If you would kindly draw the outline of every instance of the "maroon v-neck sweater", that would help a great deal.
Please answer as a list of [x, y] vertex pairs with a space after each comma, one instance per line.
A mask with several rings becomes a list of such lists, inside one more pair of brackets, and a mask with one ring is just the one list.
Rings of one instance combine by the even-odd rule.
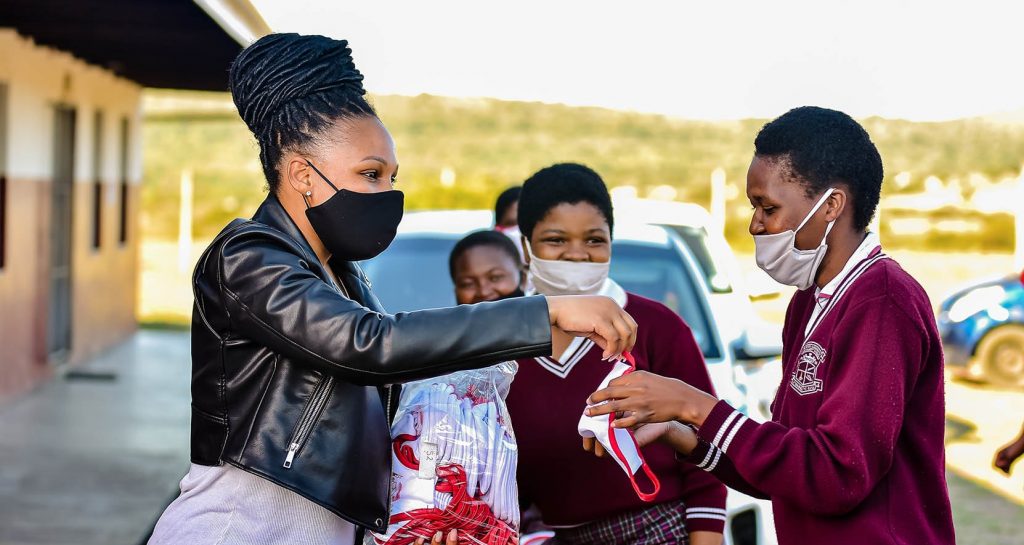
[[805, 328], [814, 308], [814, 288], [796, 293], [790, 304], [784, 328], [784, 378], [772, 407], [773, 421], [759, 424], [738, 413], [725, 402], [719, 402], [700, 429], [701, 447], [688, 458], [737, 490], [772, 500], [780, 545], [819, 543], [833, 545], [891, 544], [952, 545], [955, 541], [944, 469], [944, 407], [943, 356], [932, 308], [922, 287], [893, 260], [882, 258], [835, 292], [844, 292], [805, 340]]
[[[536, 504], [546, 524], [557, 526], [578, 525], [651, 506], [638, 498], [625, 472], [610, 458], [599, 459], [583, 450], [577, 425], [589, 397], [612, 369], [612, 364], [601, 361], [601, 350], [588, 341], [563, 362], [550, 358], [519, 360], [519, 370], [507, 399], [509, 409], [519, 448], [518, 482], [521, 500]], [[706, 391], [714, 393], [702, 354], [690, 330], [678, 315], [660, 303], [629, 293], [625, 309], [638, 323], [637, 341], [632, 353], [639, 369], [679, 379]], [[654, 503], [683, 500], [686, 506], [688, 531], [723, 531], [726, 489], [713, 477], [689, 463], [676, 460], [672, 448], [655, 443], [643, 449], [644, 457], [661, 482], [661, 490]], [[637, 477], [642, 489], [650, 490], [650, 483], [640, 470]]]

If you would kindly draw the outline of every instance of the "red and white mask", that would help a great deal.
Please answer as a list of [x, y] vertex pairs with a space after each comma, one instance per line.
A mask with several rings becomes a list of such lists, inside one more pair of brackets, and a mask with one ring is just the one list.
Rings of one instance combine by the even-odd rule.
[[[593, 437], [597, 440], [627, 474], [638, 497], [647, 502], [653, 502], [660, 489], [660, 482], [645, 460], [631, 430], [623, 428], [614, 428], [612, 424], [616, 418], [614, 414], [595, 416], [589, 416], [584, 412], [578, 424], [578, 432], [583, 437]], [[625, 353], [626, 362], [615, 362], [611, 371], [602, 382], [598, 390], [606, 388], [612, 380], [625, 375], [635, 370], [635, 361], [630, 353]], [[641, 490], [636, 478], [637, 474], [641, 468], [653, 485], [653, 491], [648, 493]]]

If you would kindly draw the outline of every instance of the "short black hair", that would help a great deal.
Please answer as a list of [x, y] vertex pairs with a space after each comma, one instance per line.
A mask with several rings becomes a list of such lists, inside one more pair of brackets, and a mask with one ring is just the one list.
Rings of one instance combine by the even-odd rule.
[[241, 117], [257, 140], [263, 170], [271, 192], [276, 192], [279, 185], [278, 166], [285, 151], [292, 150], [304, 151], [307, 146], [316, 142], [324, 131], [340, 120], [377, 116], [374, 110], [367, 101], [362, 83], [363, 77], [354, 64], [347, 41], [315, 35], [303, 35], [292, 33], [278, 33], [264, 36], [241, 51], [230, 67], [229, 86], [233, 100]]
[[489, 230], [484, 230], [471, 233], [458, 241], [453, 248], [449, 257], [449, 268], [451, 279], [455, 281], [455, 266], [458, 259], [469, 250], [476, 247], [487, 246], [496, 248], [504, 252], [516, 263], [522, 265], [522, 260], [520, 254], [513, 241], [506, 235], [497, 231]]
[[765, 125], [754, 140], [755, 156], [784, 160], [791, 176], [806, 186], [808, 198], [820, 194], [836, 183], [843, 183], [850, 191], [854, 215], [854, 227], [859, 231], [866, 230], [878, 205], [884, 172], [880, 154], [866, 131], [859, 123], [843, 112], [819, 107], [804, 106], [793, 109]]
[[608, 222], [610, 232], [614, 225], [612, 201], [605, 183], [595, 171], [581, 164], [569, 163], [560, 163], [541, 169], [524, 182], [520, 196], [518, 212], [518, 224], [522, 234], [530, 240], [534, 228], [547, 214], [550, 210], [561, 204], [576, 204], [582, 202], [590, 204], [597, 208]]
[[501, 219], [512, 205], [519, 200], [521, 191], [522, 190], [521, 186], [514, 186], [503, 191], [498, 197], [495, 204], [495, 224], [499, 223]]

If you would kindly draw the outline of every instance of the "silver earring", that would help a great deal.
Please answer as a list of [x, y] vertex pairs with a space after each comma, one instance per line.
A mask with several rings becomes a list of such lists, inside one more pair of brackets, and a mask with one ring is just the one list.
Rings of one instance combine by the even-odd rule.
[[311, 197], [311, 191], [307, 191], [305, 194], [306, 197]]

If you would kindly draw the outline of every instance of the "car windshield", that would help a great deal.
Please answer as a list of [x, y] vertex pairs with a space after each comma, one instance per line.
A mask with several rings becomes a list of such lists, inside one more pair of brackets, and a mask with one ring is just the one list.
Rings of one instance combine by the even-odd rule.
[[717, 266], [708, 242], [708, 235], [704, 228], [678, 225], [665, 226], [676, 232], [684, 241], [696, 260], [701, 271], [708, 289], [716, 293], [731, 293], [733, 289], [728, 276], [722, 271]]
[[[452, 306], [456, 304], [448, 267], [448, 256], [458, 237], [446, 235], [409, 235], [398, 236], [387, 251], [374, 259], [361, 264], [372, 283], [374, 292], [389, 312], [400, 312]], [[717, 359], [723, 357], [712, 336], [709, 319], [701, 302], [701, 292], [679, 253], [672, 248], [629, 241], [614, 241], [611, 275], [625, 290], [661, 302], [680, 315], [689, 326], [706, 359]]]

